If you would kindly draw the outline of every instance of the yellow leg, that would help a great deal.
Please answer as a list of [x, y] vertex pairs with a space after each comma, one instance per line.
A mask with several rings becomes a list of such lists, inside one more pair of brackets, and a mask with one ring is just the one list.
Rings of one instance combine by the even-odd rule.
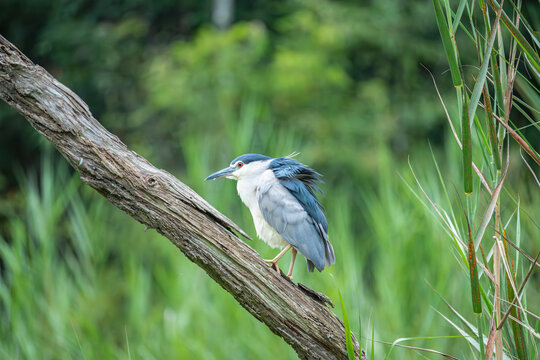
[[280, 258], [284, 256], [286, 252], [292, 248], [292, 247], [289, 243], [276, 257], [271, 260], [263, 260], [264, 262], [272, 264], [270, 265], [275, 268], [278, 273], [279, 273], [279, 266], [278, 268], [277, 263], [280, 259]]
[[292, 275], [295, 261], [295, 259], [297, 254], [297, 250], [293, 248], [292, 250], [292, 254], [290, 266], [287, 276], [288, 276], [291, 281], [293, 277]]

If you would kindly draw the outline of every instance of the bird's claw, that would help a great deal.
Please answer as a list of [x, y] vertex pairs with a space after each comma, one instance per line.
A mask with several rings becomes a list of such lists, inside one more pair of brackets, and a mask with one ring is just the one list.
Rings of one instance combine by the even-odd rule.
[[263, 259], [264, 262], [272, 265], [270, 266], [279, 273], [280, 271], [280, 270], [277, 264], [277, 261], [273, 260], [274, 259], [270, 260]]

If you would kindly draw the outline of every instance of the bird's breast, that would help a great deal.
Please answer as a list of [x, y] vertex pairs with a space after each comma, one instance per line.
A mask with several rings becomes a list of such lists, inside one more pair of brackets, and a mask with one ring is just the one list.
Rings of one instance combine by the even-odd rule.
[[257, 182], [255, 177], [251, 177], [246, 179], [242, 179], [237, 182], [237, 191], [242, 201], [250, 210], [254, 207], [258, 207], [257, 199], [256, 195], [257, 189]]
[[250, 179], [243, 179], [238, 181], [237, 188], [238, 193], [242, 201], [249, 209], [253, 218], [254, 224], [258, 237], [270, 246], [274, 248], [282, 247], [288, 244], [278, 232], [269, 224], [261, 213], [257, 199], [257, 194], [258, 178], [252, 178]]

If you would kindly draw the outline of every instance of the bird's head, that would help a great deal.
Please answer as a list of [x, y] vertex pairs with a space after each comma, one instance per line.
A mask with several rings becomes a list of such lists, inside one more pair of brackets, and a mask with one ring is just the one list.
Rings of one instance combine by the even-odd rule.
[[244, 154], [234, 159], [228, 167], [216, 172], [206, 178], [205, 180], [211, 180], [223, 177], [235, 180], [240, 180], [243, 178], [260, 174], [268, 169], [268, 164], [273, 158], [267, 156], [256, 154]]

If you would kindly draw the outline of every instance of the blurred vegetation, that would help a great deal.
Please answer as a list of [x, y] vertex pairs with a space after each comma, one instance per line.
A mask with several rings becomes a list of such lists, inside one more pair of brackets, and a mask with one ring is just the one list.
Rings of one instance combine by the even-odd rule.
[[[432, 70], [452, 119], [460, 114], [432, 5], [423, 1], [311, 1], [303, 0], [238, 2], [234, 8], [234, 22], [224, 31], [212, 25], [212, 2], [186, 1], [65, 1], [7, 0], [0, 3], [0, 33], [75, 92], [88, 104], [95, 117], [129, 146], [155, 164], [169, 170], [254, 236], [251, 216], [238, 199], [233, 182], [203, 183], [204, 177], [241, 153], [254, 152], [280, 157], [299, 150], [299, 159], [325, 175], [325, 206], [338, 262], [331, 269], [309, 275], [303, 266], [295, 268], [295, 279], [326, 293], [338, 304], [341, 291], [353, 332], [362, 318], [362, 345], [372, 344], [368, 323], [375, 318], [375, 339], [391, 342], [402, 337], [428, 337], [407, 343], [469, 358], [469, 343], [447, 322], [433, 308], [449, 315], [448, 309], [430, 285], [463, 314], [471, 314], [469, 276], [450, 237], [424, 204], [408, 164], [408, 157], [422, 185], [436, 203], [459, 203], [463, 180], [460, 150], [453, 139], [430, 75], [420, 64]], [[230, 358], [295, 358], [294, 351], [243, 310], [234, 300], [168, 242], [122, 213], [81, 183], [45, 141], [13, 110], [2, 102], [0, 112], [0, 358]], [[521, 239], [522, 249], [534, 256], [539, 250], [539, 191], [516, 151], [501, 202], [513, 210], [519, 193], [521, 218], [513, 216], [507, 231]], [[462, 30], [457, 34], [464, 79], [476, 77], [478, 62], [475, 45]], [[536, 273], [527, 284], [529, 311], [540, 312], [540, 279]], [[528, 125], [527, 115], [537, 120], [538, 108], [512, 114], [513, 125]], [[532, 2], [525, 2], [523, 11], [536, 29], [540, 20]], [[534, 148], [540, 148], [538, 132], [534, 126], [523, 129]], [[537, 99], [538, 93], [522, 83], [516, 90], [524, 99]], [[395, 348], [391, 358], [418, 358], [421, 353]], [[259, 240], [249, 243], [265, 258], [275, 253]], [[476, 197], [478, 207], [486, 205], [490, 198], [484, 194]], [[390, 347], [375, 343], [375, 352], [382, 356]], [[478, 227], [483, 213], [473, 213], [470, 220]], [[435, 166], [439, 167], [446, 187], [442, 186]], [[477, 150], [475, 160], [483, 158]]]

